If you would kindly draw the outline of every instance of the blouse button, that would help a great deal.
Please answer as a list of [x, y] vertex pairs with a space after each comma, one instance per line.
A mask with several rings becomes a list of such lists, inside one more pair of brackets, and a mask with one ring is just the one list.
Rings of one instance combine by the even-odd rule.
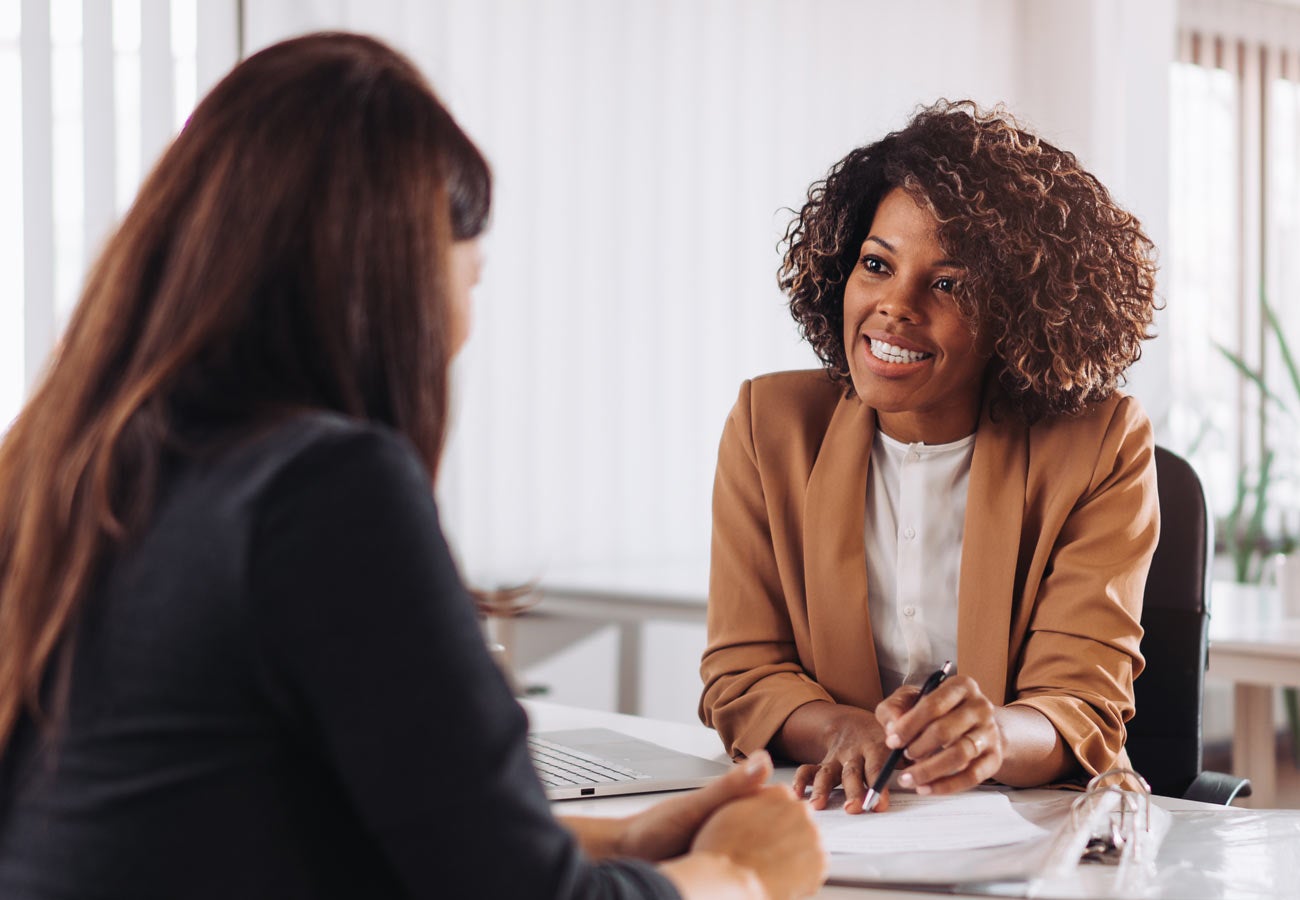
[[903, 611], [904, 615], [909, 618], [914, 617], [915, 613], [915, 608], [911, 606], [906, 606]]
[[903, 534], [904, 538], [908, 540], [914, 539], [916, 535], [915, 528], [909, 526], [904, 529]]

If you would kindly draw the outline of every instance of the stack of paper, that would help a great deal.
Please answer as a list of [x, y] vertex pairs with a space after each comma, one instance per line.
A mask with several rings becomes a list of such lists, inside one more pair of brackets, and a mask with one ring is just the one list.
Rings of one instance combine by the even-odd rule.
[[[995, 790], [977, 790], [944, 797], [926, 797], [892, 790], [887, 812], [849, 815], [842, 810], [842, 795], [833, 808], [813, 813], [825, 846], [831, 854], [830, 883], [873, 884], [935, 891], [938, 886], [982, 885], [981, 892], [1023, 894], [1026, 883], [1039, 875], [1053, 841], [1053, 833], [1018, 812], [1005, 794]], [[1065, 794], [1052, 803], [1051, 818], [1059, 822], [1073, 795]], [[1004, 891], [992, 887], [1005, 882], [1010, 888]]]
[[1044, 837], [1049, 833], [1015, 812], [1008, 798], [1003, 793], [971, 792], [943, 797], [929, 797], [892, 791], [887, 812], [846, 815], [842, 809], [842, 796], [835, 806], [813, 813], [826, 849], [832, 853], [869, 854], [917, 851], [951, 851], [1019, 843]]

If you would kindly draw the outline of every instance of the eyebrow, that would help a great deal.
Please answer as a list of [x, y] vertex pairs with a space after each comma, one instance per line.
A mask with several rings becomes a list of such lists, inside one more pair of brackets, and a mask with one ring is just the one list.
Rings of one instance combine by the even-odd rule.
[[[932, 268], [938, 268], [943, 267], [965, 269], [964, 265], [958, 261], [950, 258], [945, 257], [933, 263]], [[865, 240], [877, 243], [891, 253], [897, 253], [897, 251], [890, 243], [883, 239], [870, 234]]]

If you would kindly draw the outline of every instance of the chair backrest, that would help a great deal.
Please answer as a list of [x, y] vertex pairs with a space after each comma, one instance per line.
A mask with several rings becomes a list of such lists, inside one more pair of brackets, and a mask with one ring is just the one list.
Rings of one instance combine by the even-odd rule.
[[1186, 460], [1161, 447], [1154, 448], [1162, 529], [1146, 583], [1141, 623], [1145, 631], [1141, 647], [1147, 666], [1135, 682], [1135, 715], [1128, 725], [1127, 746], [1133, 765], [1149, 781], [1155, 794], [1180, 797], [1202, 770], [1202, 706], [1206, 665], [1210, 567], [1213, 553], [1212, 524], [1199, 478]]

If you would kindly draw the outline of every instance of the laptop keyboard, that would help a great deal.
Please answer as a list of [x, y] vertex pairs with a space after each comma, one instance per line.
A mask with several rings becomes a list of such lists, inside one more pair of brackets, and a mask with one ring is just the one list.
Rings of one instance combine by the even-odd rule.
[[528, 740], [535, 767], [543, 784], [549, 787], [559, 787], [571, 785], [599, 783], [604, 784], [634, 781], [650, 778], [648, 774], [620, 766], [607, 759], [601, 758], [530, 735]]

